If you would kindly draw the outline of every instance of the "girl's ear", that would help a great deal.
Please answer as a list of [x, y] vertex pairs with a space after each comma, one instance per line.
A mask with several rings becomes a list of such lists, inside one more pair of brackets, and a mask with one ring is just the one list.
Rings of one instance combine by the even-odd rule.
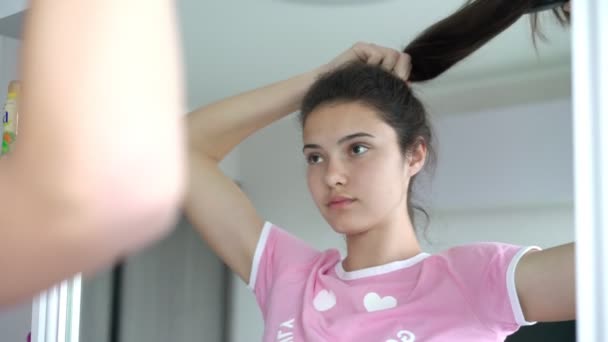
[[412, 177], [419, 173], [425, 165], [427, 153], [427, 147], [425, 141], [420, 141], [413, 150], [409, 153], [407, 157], [408, 169], [408, 173], [410, 177]]

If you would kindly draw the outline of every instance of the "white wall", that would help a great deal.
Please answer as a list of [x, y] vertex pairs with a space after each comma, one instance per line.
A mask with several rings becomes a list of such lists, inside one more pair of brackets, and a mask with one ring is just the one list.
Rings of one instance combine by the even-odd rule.
[[[25, 341], [26, 337], [30, 330], [31, 322], [31, 303], [25, 303], [25, 304], [9, 309], [0, 312], [0, 341]], [[13, 39], [0, 36], [0, 100], [3, 106], [6, 96], [8, 82], [17, 77], [17, 61], [19, 42]]]
[[0, 98], [3, 106], [6, 99], [6, 95], [8, 84], [10, 81], [17, 78], [18, 70], [18, 54], [20, 46], [20, 42], [18, 40], [6, 37], [0, 35]]
[[[572, 161], [570, 101], [566, 98], [547, 102], [457, 114], [434, 116], [435, 133], [439, 138], [438, 164], [431, 188], [425, 187], [431, 195], [430, 204], [432, 220], [428, 235], [428, 241], [422, 238], [423, 248], [432, 253], [456, 244], [485, 240], [546, 247], [573, 241]], [[305, 165], [301, 155], [300, 134], [296, 121], [292, 117], [286, 118], [249, 139], [243, 146], [241, 152], [241, 177], [244, 188], [263, 217], [291, 231], [319, 248], [338, 247], [343, 251], [343, 240], [331, 231], [318, 213], [308, 194], [304, 174]], [[263, 322], [253, 296], [248, 289], [235, 277], [231, 311], [231, 341], [255, 340], [263, 333]]]

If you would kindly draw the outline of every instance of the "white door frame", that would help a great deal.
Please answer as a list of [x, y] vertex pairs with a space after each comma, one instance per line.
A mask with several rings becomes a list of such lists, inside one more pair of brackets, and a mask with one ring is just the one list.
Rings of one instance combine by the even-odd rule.
[[575, 193], [576, 249], [577, 305], [577, 335], [579, 341], [592, 342], [608, 341], [607, 329], [608, 323], [608, 299], [606, 295], [608, 288], [608, 254], [606, 250], [608, 245], [608, 200], [608, 42], [605, 38], [608, 34], [608, 0], [572, 0], [572, 55], [573, 101]]

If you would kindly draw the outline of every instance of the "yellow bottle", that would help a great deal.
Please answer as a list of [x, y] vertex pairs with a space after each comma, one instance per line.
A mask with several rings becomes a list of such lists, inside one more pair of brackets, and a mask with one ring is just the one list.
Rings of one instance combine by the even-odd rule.
[[10, 153], [17, 136], [18, 131], [18, 98], [20, 90], [20, 83], [17, 81], [11, 81], [8, 88], [8, 94], [3, 113], [2, 120], [4, 131], [2, 135], [2, 154]]

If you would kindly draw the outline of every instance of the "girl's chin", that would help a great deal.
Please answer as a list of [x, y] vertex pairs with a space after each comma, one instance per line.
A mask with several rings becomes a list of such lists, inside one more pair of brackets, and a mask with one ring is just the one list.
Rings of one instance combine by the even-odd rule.
[[341, 222], [340, 223], [336, 222], [337, 223], [330, 223], [331, 226], [334, 231], [339, 234], [347, 236], [360, 234], [366, 231], [366, 227], [360, 224]]

